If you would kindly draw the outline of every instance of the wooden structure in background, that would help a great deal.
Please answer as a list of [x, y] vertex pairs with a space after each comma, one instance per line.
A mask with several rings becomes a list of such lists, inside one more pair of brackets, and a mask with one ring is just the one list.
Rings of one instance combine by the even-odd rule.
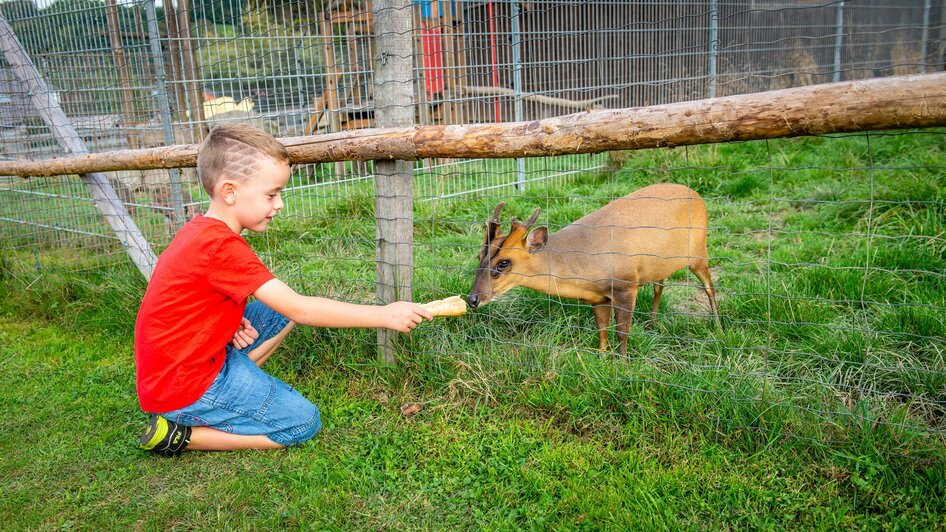
[[[367, 0], [335, 3], [335, 9], [326, 12], [318, 24], [323, 38], [322, 50], [326, 69], [325, 91], [314, 98], [310, 106], [310, 115], [305, 131], [307, 135], [326, 131], [331, 133], [374, 127], [374, 93], [368, 72], [372, 57], [370, 39], [374, 31], [373, 1]], [[462, 7], [457, 3], [454, 10], [449, 7], [451, 3], [434, 0], [427, 6], [411, 5], [405, 8], [413, 13], [413, 27], [418, 29], [414, 37], [414, 48], [420, 55], [420, 73], [415, 90], [419, 102], [416, 118], [420, 124], [463, 123], [463, 116], [459, 105], [449, 100], [458, 93], [456, 86], [463, 83], [465, 66], [462, 51]], [[344, 35], [344, 58], [338, 57], [335, 37]], [[345, 75], [340, 67], [346, 64], [351, 74]]]
[[[326, 73], [325, 90], [315, 98], [309, 108], [310, 116], [305, 132], [310, 135], [323, 131], [333, 133], [347, 130], [371, 127], [373, 109], [369, 109], [370, 95], [362, 95], [362, 89], [368, 87], [368, 80], [364, 74], [353, 75], [354, 79], [344, 82], [335, 47], [335, 34], [347, 34], [345, 56], [347, 65], [357, 65], [360, 47], [367, 49], [372, 30], [372, 1], [352, 1], [335, 4], [335, 9], [327, 10], [319, 22], [319, 29], [322, 36], [322, 50]], [[340, 176], [348, 173], [345, 163], [337, 163], [335, 173]], [[367, 71], [370, 64], [362, 68], [349, 70]], [[365, 51], [361, 57], [369, 58], [370, 54]]]
[[[362, 89], [368, 87], [368, 81], [362, 74], [352, 75], [354, 79], [347, 81], [343, 79], [335, 43], [335, 35], [346, 35], [345, 63], [356, 66], [359, 55], [368, 59], [371, 55], [358, 49], [366, 47], [372, 34], [373, 4], [370, 0], [361, 2], [350, 1], [337, 4], [335, 9], [326, 11], [319, 23], [326, 76], [325, 89], [322, 94], [315, 97], [310, 107], [310, 116], [306, 130], [306, 134], [314, 134], [322, 130], [334, 132], [372, 127], [372, 109], [368, 108], [369, 94], [362, 94]], [[362, 71], [368, 70], [368, 65], [363, 65]]]
[[[124, 54], [124, 47], [120, 29], [117, 8], [115, 0], [105, 0], [108, 30], [112, 54], [118, 76], [121, 93], [120, 99], [124, 126], [128, 127], [136, 122], [135, 102], [134, 91], [132, 86], [130, 70]], [[130, 148], [140, 148], [137, 136], [127, 133], [126, 139]]]
[[190, 9], [188, 0], [165, 0], [165, 20], [167, 28], [170, 60], [169, 69], [169, 81], [173, 92], [179, 119], [184, 119], [185, 110], [189, 115], [191, 142], [199, 143], [208, 131], [203, 108], [203, 92], [200, 80], [202, 79], [199, 65], [193, 45], [193, 39], [189, 15]]
[[[482, 45], [492, 49], [493, 55], [502, 54], [501, 62], [508, 63], [508, 46], [475, 41], [468, 43], [465, 26], [466, 10], [478, 14], [481, 7], [478, 3], [467, 4], [448, 1], [432, 0], [427, 3], [409, 5], [413, 18], [413, 53], [417, 56], [416, 103], [416, 122], [422, 125], [496, 122], [498, 117], [514, 116], [505, 108], [518, 99], [547, 109], [542, 114], [558, 115], [562, 110], [587, 110], [601, 107], [604, 102], [619, 99], [616, 94], [574, 99], [554, 97], [532, 92], [518, 92], [503, 85], [509, 67], [495, 70], [492, 77], [475, 76], [478, 69], [468, 69], [468, 52], [474, 62], [484, 60], [483, 51], [470, 49]], [[310, 106], [310, 116], [305, 130], [305, 134], [329, 133], [374, 127], [374, 96], [362, 58], [371, 57], [367, 38], [373, 31], [372, 1], [351, 0], [335, 4], [335, 9], [326, 12], [318, 26], [323, 38], [322, 50], [326, 68], [325, 90], [314, 98]], [[336, 46], [339, 35], [346, 46], [341, 57]], [[508, 16], [503, 12], [494, 16], [499, 18]], [[503, 112], [497, 113], [501, 101]], [[491, 110], [486, 114], [484, 104]]]

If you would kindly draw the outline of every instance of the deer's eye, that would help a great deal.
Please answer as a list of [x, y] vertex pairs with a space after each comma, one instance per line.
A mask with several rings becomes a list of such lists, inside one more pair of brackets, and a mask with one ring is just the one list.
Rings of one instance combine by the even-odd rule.
[[510, 259], [502, 259], [497, 263], [495, 267], [491, 269], [490, 273], [493, 278], [498, 278], [502, 272], [506, 270], [510, 267], [511, 263]]

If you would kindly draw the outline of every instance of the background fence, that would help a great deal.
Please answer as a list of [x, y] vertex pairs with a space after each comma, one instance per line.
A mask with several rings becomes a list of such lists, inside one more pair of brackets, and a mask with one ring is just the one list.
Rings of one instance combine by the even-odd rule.
[[[418, 124], [450, 124], [537, 119], [586, 109], [634, 107], [826, 82], [942, 69], [944, 3], [931, 1], [791, 2], [762, 1], [704, 2], [415, 2], [412, 33], [415, 38], [415, 113]], [[0, 7], [91, 151], [197, 142], [210, 125], [227, 120], [248, 120], [281, 137], [372, 126], [371, 2], [260, 2], [252, 1], [179, 3], [60, 1], [40, 5], [30, 1], [3, 2]], [[601, 156], [517, 162], [516, 173], [506, 172], [505, 162], [425, 161], [418, 167], [418, 192], [424, 197], [442, 197], [511, 186], [603, 165]], [[0, 64], [0, 121], [4, 127], [1, 157], [47, 158], [62, 153], [9, 69]], [[112, 175], [123, 197], [136, 207], [169, 212], [168, 175], [163, 171]], [[334, 165], [299, 167], [293, 189], [321, 188], [317, 195], [332, 196], [370, 175], [369, 165]], [[185, 172], [185, 201], [198, 211], [203, 197], [191, 172]], [[5, 189], [22, 189], [21, 184], [7, 180]], [[454, 177], [478, 173], [475, 181]]]
[[[946, 311], [942, 131], [921, 131], [595, 155], [509, 160], [423, 160], [415, 164], [414, 284], [417, 300], [467, 292], [485, 219], [499, 200], [521, 218], [542, 206], [541, 221], [554, 230], [641, 185], [664, 180], [687, 184], [702, 193], [711, 213], [710, 256], [728, 332], [714, 334], [694, 278], [672, 277], [663, 308], [668, 320], [654, 329], [633, 328], [631, 364], [618, 368], [594, 351], [596, 335], [587, 305], [525, 292], [483, 309], [474, 320], [436, 322], [421, 339], [437, 340], [432, 356], [446, 366], [460, 361], [470, 372], [455, 382], [488, 396], [492, 392], [476, 370], [511, 374], [507, 383], [553, 372], [612, 380], [646, 395], [652, 384], [700, 397], [709, 417], [726, 426], [752, 427], [769, 412], [784, 409], [801, 425], [810, 417], [827, 423], [812, 437], [831, 442], [851, 423], [869, 423], [941, 434], [946, 395], [942, 314]], [[412, 8], [414, 114], [417, 124], [452, 124], [528, 120], [592, 109], [642, 106], [842, 80], [942, 70], [946, 3], [927, 0], [822, 2], [758, 0], [703, 2], [416, 2]], [[0, 3], [1, 10], [91, 152], [197, 142], [214, 123], [243, 119], [279, 137], [372, 127], [375, 118], [371, 2], [345, 1], [124, 2], [77, 0], [41, 3], [21, 0]], [[374, 301], [375, 263], [373, 164], [352, 162], [295, 166], [280, 221], [267, 233], [247, 237], [280, 276], [299, 289], [351, 301]], [[26, 285], [50, 271], [101, 272], [127, 262], [121, 245], [102, 220], [85, 185], [73, 176], [28, 179], [0, 177], [3, 267]], [[107, 176], [147, 239], [159, 252], [187, 217], [205, 208], [206, 199], [191, 170], [113, 172]], [[27, 89], [0, 60], [0, 158], [50, 158], [63, 153], [29, 102]], [[343, 335], [345, 345], [367, 339], [354, 332], [321, 332], [311, 341], [320, 346]]]

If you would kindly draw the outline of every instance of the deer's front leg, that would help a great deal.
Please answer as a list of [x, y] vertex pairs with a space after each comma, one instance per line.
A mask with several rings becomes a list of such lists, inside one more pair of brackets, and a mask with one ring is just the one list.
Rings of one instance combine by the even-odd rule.
[[603, 351], [608, 349], [608, 328], [610, 323], [612, 308], [610, 302], [593, 305], [593, 309], [596, 323], [598, 329], [599, 343], [599, 349]]

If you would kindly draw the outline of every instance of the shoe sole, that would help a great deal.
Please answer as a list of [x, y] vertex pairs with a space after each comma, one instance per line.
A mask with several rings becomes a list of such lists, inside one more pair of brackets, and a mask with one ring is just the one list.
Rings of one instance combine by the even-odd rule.
[[160, 416], [153, 416], [139, 441], [139, 448], [145, 450], [151, 450], [167, 436], [169, 428], [167, 420]]

